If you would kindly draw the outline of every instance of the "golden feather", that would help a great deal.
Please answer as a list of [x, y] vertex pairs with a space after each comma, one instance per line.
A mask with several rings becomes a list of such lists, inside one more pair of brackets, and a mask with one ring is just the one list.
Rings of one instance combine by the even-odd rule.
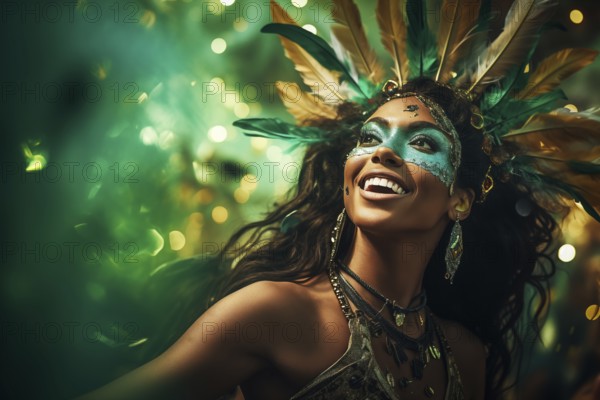
[[290, 17], [288, 13], [274, 0], [270, 0], [270, 10], [271, 14], [272, 22], [277, 23], [289, 24], [294, 25], [298, 25], [296, 21]]
[[435, 80], [437, 81], [446, 82], [452, 78], [451, 72], [457, 61], [470, 50], [469, 41], [477, 36], [470, 34], [476, 25], [479, 17], [480, 2], [469, 2], [462, 0], [444, 0], [441, 7], [441, 11], [440, 22], [438, 30], [438, 53], [439, 65]]
[[550, 91], [559, 85], [564, 79], [593, 62], [598, 54], [598, 51], [587, 49], [570, 49], [572, 48], [559, 51], [549, 56], [543, 60], [532, 74], [526, 87], [515, 96], [518, 99], [529, 99]]
[[[328, 104], [338, 104], [346, 100], [345, 96], [341, 96], [340, 89], [339, 72], [329, 70], [325, 68], [307, 52], [295, 43], [288, 39], [280, 37], [285, 56], [292, 61], [296, 69], [302, 77], [305, 84], [312, 89], [312, 93], [317, 95], [324, 99]], [[296, 23], [279, 4], [271, 0], [270, 5], [272, 21], [278, 23], [297, 25]]]
[[536, 114], [530, 117], [520, 129], [513, 130], [503, 136], [502, 140], [517, 144], [521, 154], [564, 161], [573, 160], [584, 162], [600, 162], [600, 119], [595, 118], [592, 113], [553, 112], [546, 114]]
[[472, 92], [476, 88], [480, 91], [486, 85], [503, 77], [507, 70], [516, 65], [520, 65], [524, 57], [528, 52], [541, 26], [547, 19], [552, 10], [553, 0], [516, 0], [511, 7], [506, 17], [503, 31], [491, 44], [483, 55], [483, 59], [479, 64], [473, 77], [468, 92]]
[[307, 52], [298, 45], [288, 39], [280, 38], [283, 46], [285, 56], [293, 62], [296, 70], [300, 73], [305, 84], [312, 89], [312, 92], [316, 94], [329, 104], [338, 104], [345, 101], [347, 98], [340, 93], [341, 84], [339, 78], [341, 73], [326, 69]]
[[319, 97], [309, 94], [303, 91], [297, 83], [277, 81], [276, 85], [279, 95], [290, 114], [294, 116], [299, 125], [306, 125], [307, 122], [316, 117], [331, 119], [337, 118], [337, 113], [335, 109], [321, 101]]
[[396, 75], [398, 79], [398, 83], [402, 86], [407, 79], [408, 75], [408, 59], [406, 49], [406, 41], [407, 27], [404, 18], [404, 14], [406, 6], [406, 0], [378, 0], [376, 14], [381, 36], [382, 43], [393, 58], [394, 64], [393, 71]]
[[351, 0], [334, 0], [333, 19], [340, 24], [332, 26], [331, 30], [341, 44], [349, 53], [354, 64], [359, 72], [363, 73], [374, 84], [380, 83], [383, 79], [383, 71], [377, 60], [377, 56], [369, 44], [361, 22], [359, 11], [355, 3]]
[[[501, 139], [517, 145], [518, 151], [517, 157], [522, 156], [528, 157], [527, 163], [534, 168], [536, 172], [569, 186], [589, 203], [600, 214], [600, 173], [593, 173], [590, 167], [600, 165], [600, 120], [597, 109], [580, 113], [556, 112], [534, 115], [528, 119], [522, 128], [510, 132]], [[539, 193], [540, 198], [552, 199], [548, 194]], [[584, 173], [586, 162], [590, 173]], [[564, 194], [565, 198], [570, 198], [571, 194]], [[578, 167], [573, 166], [574, 161]], [[552, 201], [546, 201], [549, 205]]]
[[[596, 212], [600, 214], [600, 190], [597, 189], [600, 187], [600, 174], [586, 174], [575, 171], [565, 162], [558, 160], [549, 160], [541, 158], [536, 158], [533, 163], [537, 171], [562, 183], [568, 185], [576, 192], [580, 195], [593, 207]], [[570, 198], [570, 194], [566, 194], [566, 198]]]

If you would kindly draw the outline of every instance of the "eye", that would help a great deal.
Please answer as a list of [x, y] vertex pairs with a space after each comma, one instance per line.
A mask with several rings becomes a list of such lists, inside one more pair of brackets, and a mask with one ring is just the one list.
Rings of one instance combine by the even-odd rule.
[[438, 149], [437, 148], [435, 142], [431, 139], [425, 136], [417, 136], [411, 141], [411, 145], [416, 145], [414, 146], [420, 147], [428, 151], [429, 152], [433, 152]]
[[360, 146], [366, 146], [364, 147], [374, 146], [381, 142], [381, 141], [378, 137], [371, 133], [367, 132], [361, 132], [358, 142], [359, 147]]

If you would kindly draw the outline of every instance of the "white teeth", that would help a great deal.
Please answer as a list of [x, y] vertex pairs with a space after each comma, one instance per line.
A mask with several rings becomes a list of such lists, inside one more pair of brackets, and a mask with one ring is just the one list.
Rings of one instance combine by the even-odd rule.
[[396, 183], [386, 178], [373, 177], [375, 178], [370, 178], [365, 181], [364, 188], [366, 191], [371, 186], [376, 186], [385, 187], [389, 188], [396, 193], [401, 195], [406, 193], [406, 191]]

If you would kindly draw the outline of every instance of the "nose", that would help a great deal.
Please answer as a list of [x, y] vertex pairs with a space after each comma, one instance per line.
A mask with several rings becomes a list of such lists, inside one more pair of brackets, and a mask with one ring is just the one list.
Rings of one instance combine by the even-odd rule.
[[372, 153], [371, 160], [374, 163], [379, 163], [385, 165], [397, 167], [402, 165], [405, 161], [399, 156], [390, 148], [385, 146], [381, 146], [374, 151], [376, 152]]

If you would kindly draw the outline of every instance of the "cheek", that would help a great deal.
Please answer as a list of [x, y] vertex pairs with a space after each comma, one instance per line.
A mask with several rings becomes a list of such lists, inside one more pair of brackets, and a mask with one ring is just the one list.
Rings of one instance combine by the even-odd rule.
[[447, 187], [449, 187], [453, 179], [453, 169], [447, 156], [443, 153], [433, 154], [426, 154], [416, 151], [412, 151], [407, 154], [406, 161], [418, 166], [418, 168], [423, 170], [423, 172], [427, 171], [427, 173], [431, 178], [435, 177]]

